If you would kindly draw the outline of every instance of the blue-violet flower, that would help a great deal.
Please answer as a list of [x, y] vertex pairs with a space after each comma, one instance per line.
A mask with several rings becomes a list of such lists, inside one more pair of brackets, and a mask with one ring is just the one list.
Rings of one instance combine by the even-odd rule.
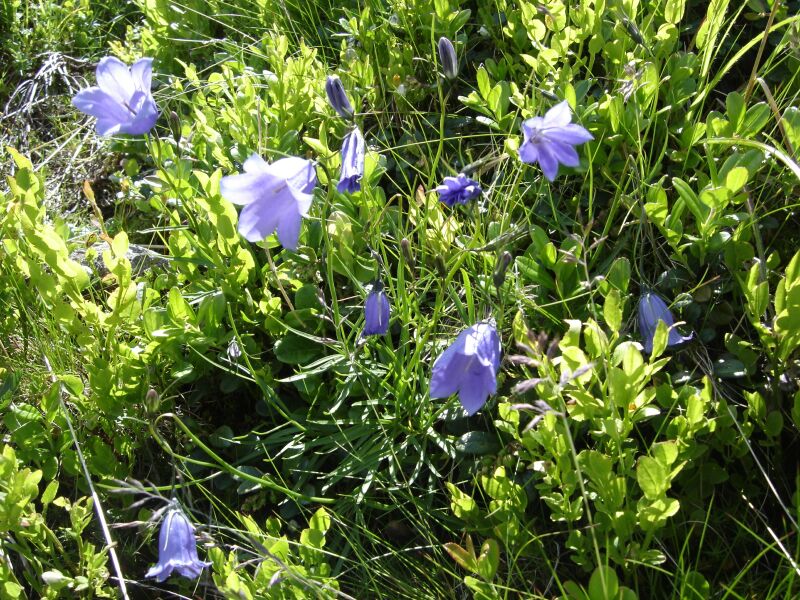
[[365, 324], [362, 336], [375, 335], [381, 335], [387, 333], [390, 317], [390, 306], [389, 301], [380, 282], [375, 282], [366, 299], [365, 304]]
[[194, 528], [182, 511], [178, 508], [170, 508], [163, 519], [159, 535], [159, 556], [157, 564], [148, 570], [145, 576], [149, 578], [155, 578], [159, 582], [165, 581], [174, 570], [186, 578], [197, 578], [204, 567], [208, 567], [212, 563], [199, 561], [194, 534]]
[[582, 126], [571, 123], [571, 111], [567, 101], [563, 101], [547, 111], [544, 117], [535, 117], [525, 120], [522, 125], [524, 140], [519, 149], [519, 155], [521, 160], [526, 163], [534, 163], [538, 162], [546, 178], [552, 182], [557, 175], [559, 163], [566, 166], [575, 167], [579, 165], [579, 158], [575, 146], [594, 139], [592, 135]]
[[451, 41], [445, 37], [441, 37], [438, 42], [438, 52], [443, 71], [446, 77], [451, 80], [456, 79], [458, 75], [458, 60], [455, 49]]
[[457, 203], [463, 204], [483, 193], [479, 183], [467, 177], [463, 173], [459, 173], [456, 177], [445, 177], [442, 185], [437, 186], [436, 191], [439, 194], [440, 200], [450, 207], [454, 206]]
[[80, 91], [72, 98], [72, 104], [82, 112], [98, 119], [96, 125], [97, 134], [105, 136], [119, 133], [136, 135], [147, 133], [155, 124], [159, 116], [159, 112], [151, 93], [152, 58], [143, 58], [137, 61], [130, 67], [115, 57], [106, 57], [100, 60], [96, 69], [97, 85]]
[[342, 193], [352, 193], [361, 190], [360, 180], [363, 176], [365, 159], [365, 144], [363, 136], [358, 128], [354, 128], [348, 136], [344, 140], [341, 151], [341, 172], [337, 190]]
[[328, 76], [326, 82], [325, 87], [329, 102], [334, 109], [342, 118], [350, 119], [354, 116], [354, 111], [340, 78], [337, 76]]
[[282, 158], [270, 164], [254, 154], [243, 163], [245, 173], [223, 177], [220, 182], [220, 193], [230, 202], [245, 206], [239, 217], [238, 230], [248, 241], [255, 242], [260, 241], [275, 231], [280, 242], [284, 247], [293, 250], [297, 248], [302, 218], [308, 214], [313, 198], [313, 191], [317, 181], [315, 167], [312, 161], [296, 157]]
[[488, 397], [496, 392], [496, 377], [500, 366], [501, 348], [499, 335], [494, 325], [489, 322], [481, 322], [462, 331], [453, 344], [446, 349], [435, 361], [430, 384], [430, 398], [445, 398], [455, 393], [459, 394], [460, 401], [469, 416], [475, 413], [485, 404]]
[[652, 352], [654, 335], [659, 321], [663, 321], [669, 329], [667, 347], [678, 346], [693, 339], [693, 335], [683, 336], [674, 326], [674, 318], [663, 299], [653, 292], [647, 291], [640, 298], [638, 306], [638, 320], [639, 328], [643, 341], [645, 352], [649, 354]]

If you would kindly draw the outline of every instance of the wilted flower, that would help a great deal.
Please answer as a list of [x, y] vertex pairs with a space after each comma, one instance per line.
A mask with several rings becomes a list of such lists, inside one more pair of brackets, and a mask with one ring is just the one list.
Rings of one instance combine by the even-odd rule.
[[308, 213], [313, 197], [313, 190], [317, 181], [314, 165], [312, 161], [294, 157], [281, 158], [270, 165], [254, 153], [243, 165], [245, 173], [223, 177], [220, 182], [220, 193], [230, 202], [245, 206], [239, 217], [238, 231], [249, 241], [256, 242], [277, 230], [278, 239], [284, 247], [295, 250], [297, 246], [302, 218]]
[[363, 175], [365, 158], [365, 144], [364, 139], [359, 129], [355, 128], [344, 140], [341, 152], [341, 169], [340, 180], [337, 187], [338, 191], [344, 193], [352, 193], [361, 190], [360, 181]]
[[459, 173], [456, 177], [445, 177], [442, 185], [437, 186], [436, 191], [439, 195], [440, 200], [450, 207], [454, 206], [457, 203], [463, 204], [483, 193], [479, 183], [467, 177], [463, 173]]
[[390, 316], [390, 305], [387, 297], [380, 282], [376, 282], [369, 293], [365, 302], [365, 325], [362, 335], [381, 335], [387, 333]]
[[583, 126], [571, 123], [571, 111], [567, 101], [563, 101], [547, 111], [544, 117], [535, 117], [525, 120], [522, 125], [524, 140], [519, 150], [520, 159], [526, 163], [539, 163], [545, 176], [552, 182], [557, 175], [559, 163], [572, 167], [579, 166], [579, 158], [574, 146], [595, 139]]
[[330, 104], [339, 115], [346, 119], [350, 119], [354, 116], [354, 111], [345, 91], [342, 82], [338, 76], [328, 76], [326, 82], [325, 88]]
[[667, 346], [678, 346], [693, 339], [693, 335], [683, 336], [674, 326], [674, 318], [663, 299], [653, 292], [647, 291], [641, 296], [638, 307], [638, 320], [640, 333], [642, 337], [645, 353], [652, 353], [654, 336], [659, 321], [663, 321], [669, 329]]
[[438, 42], [438, 52], [443, 71], [446, 77], [451, 80], [457, 78], [458, 74], [458, 61], [455, 49], [451, 41], [445, 37], [441, 37]]
[[137, 61], [130, 67], [115, 57], [106, 57], [101, 59], [96, 69], [97, 86], [79, 91], [72, 99], [72, 104], [82, 112], [98, 119], [96, 125], [97, 133], [104, 136], [120, 133], [137, 135], [147, 133], [155, 124], [159, 116], [159, 112], [151, 93], [152, 58], [143, 58]]
[[187, 518], [179, 508], [171, 508], [163, 519], [159, 535], [159, 556], [157, 564], [148, 570], [145, 576], [155, 578], [159, 582], [165, 581], [175, 569], [180, 575], [189, 578], [195, 578], [199, 576], [203, 568], [208, 566], [212, 563], [200, 561], [197, 552], [193, 526]]
[[430, 398], [445, 398], [457, 392], [461, 403], [468, 415], [472, 415], [484, 405], [489, 395], [496, 393], [496, 376], [499, 369], [501, 355], [500, 338], [494, 325], [489, 322], [481, 322], [462, 331], [454, 343], [443, 352], [434, 363], [430, 386]]

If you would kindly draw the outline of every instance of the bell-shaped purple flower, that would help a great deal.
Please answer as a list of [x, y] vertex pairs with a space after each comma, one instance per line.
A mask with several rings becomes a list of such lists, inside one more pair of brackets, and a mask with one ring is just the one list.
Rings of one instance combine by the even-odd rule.
[[390, 306], [389, 301], [380, 282], [376, 282], [373, 286], [366, 299], [365, 304], [365, 324], [362, 336], [375, 335], [382, 335], [386, 333], [388, 329], [390, 317]]
[[341, 152], [341, 172], [337, 190], [342, 193], [352, 193], [361, 190], [360, 181], [363, 175], [365, 159], [365, 144], [363, 136], [358, 128], [354, 128], [351, 132], [344, 140]]
[[270, 164], [254, 154], [244, 162], [244, 174], [223, 177], [220, 182], [220, 193], [230, 202], [245, 206], [239, 217], [238, 231], [249, 241], [257, 242], [276, 231], [280, 243], [286, 248], [293, 250], [297, 248], [302, 218], [308, 214], [313, 198], [313, 191], [317, 181], [315, 167], [312, 161], [296, 157], [282, 158]]
[[524, 140], [519, 149], [519, 155], [521, 160], [526, 163], [539, 163], [546, 178], [552, 182], [557, 175], [559, 163], [571, 167], [577, 167], [580, 161], [575, 146], [594, 139], [592, 135], [582, 126], [571, 123], [571, 111], [567, 101], [563, 101], [547, 111], [544, 117], [535, 117], [525, 120], [522, 125]]
[[667, 345], [669, 347], [681, 345], [693, 339], [693, 335], [683, 336], [674, 326], [674, 318], [664, 300], [653, 292], [647, 291], [640, 298], [638, 306], [638, 321], [640, 333], [642, 337], [645, 352], [649, 354], [652, 352], [654, 335], [659, 321], [663, 321], [669, 329]]
[[445, 177], [442, 185], [437, 186], [436, 191], [439, 194], [440, 200], [450, 207], [458, 203], [465, 204], [470, 200], [478, 196], [482, 193], [482, 189], [479, 183], [467, 177], [463, 173], [459, 173], [456, 177]]
[[130, 67], [115, 57], [106, 57], [101, 59], [96, 69], [97, 86], [79, 91], [72, 99], [73, 105], [85, 114], [97, 118], [96, 128], [97, 134], [105, 136], [119, 133], [136, 135], [147, 133], [155, 124], [159, 116], [159, 112], [151, 93], [152, 58], [143, 58], [137, 61]]
[[501, 348], [499, 335], [494, 325], [489, 322], [482, 322], [467, 328], [461, 332], [455, 342], [438, 357], [433, 366], [433, 371], [430, 383], [430, 398], [445, 398], [455, 393], [459, 394], [460, 401], [468, 415], [473, 415], [484, 405], [488, 397], [496, 392], [496, 377], [500, 366]]
[[455, 49], [451, 41], [445, 37], [441, 37], [438, 42], [438, 53], [444, 74], [447, 79], [453, 80], [457, 78], [458, 74], [458, 60]]
[[159, 582], [164, 582], [174, 570], [186, 578], [197, 578], [204, 567], [208, 567], [212, 563], [199, 561], [194, 534], [194, 528], [182, 511], [178, 508], [170, 508], [163, 519], [159, 535], [159, 556], [157, 564], [148, 570], [145, 576], [149, 578], [154, 578]]
[[353, 119], [354, 111], [340, 78], [337, 76], [327, 76], [325, 87], [328, 99], [334, 110], [343, 118], [348, 119]]

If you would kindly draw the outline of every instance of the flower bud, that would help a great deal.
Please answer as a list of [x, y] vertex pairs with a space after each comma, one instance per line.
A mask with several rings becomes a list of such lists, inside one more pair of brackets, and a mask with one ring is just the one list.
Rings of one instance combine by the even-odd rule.
[[179, 145], [182, 137], [181, 126], [180, 119], [178, 115], [175, 111], [170, 111], [168, 120], [171, 132], [175, 141], [176, 145]]
[[412, 272], [415, 267], [415, 261], [413, 257], [409, 240], [407, 238], [403, 238], [400, 243], [403, 256], [406, 262], [412, 270]]
[[376, 281], [367, 297], [365, 304], [365, 326], [362, 335], [382, 335], [387, 332], [390, 318], [390, 305], [380, 281]]
[[445, 37], [440, 37], [438, 44], [438, 51], [440, 60], [444, 74], [448, 79], [453, 80], [457, 78], [458, 74], [458, 60], [455, 49], [451, 41]]
[[667, 347], [677, 347], [693, 339], [693, 334], [686, 336], [682, 335], [674, 326], [675, 322], [672, 314], [664, 300], [656, 294], [650, 291], [645, 291], [640, 298], [638, 308], [638, 318], [639, 330], [642, 337], [644, 348], [647, 355], [652, 352], [654, 338], [659, 321], [663, 321], [669, 330], [668, 335]]
[[160, 402], [160, 397], [158, 393], [155, 389], [151, 387], [148, 390], [145, 397], [145, 404], [146, 410], [150, 413], [155, 413], [159, 410]]
[[507, 250], [500, 255], [493, 276], [493, 281], [496, 288], [500, 288], [503, 284], [505, 280], [505, 275], [508, 268], [513, 259], [512, 255]]
[[325, 87], [329, 102], [333, 108], [342, 118], [350, 119], [354, 116], [354, 111], [345, 91], [342, 83], [338, 76], [328, 76]]

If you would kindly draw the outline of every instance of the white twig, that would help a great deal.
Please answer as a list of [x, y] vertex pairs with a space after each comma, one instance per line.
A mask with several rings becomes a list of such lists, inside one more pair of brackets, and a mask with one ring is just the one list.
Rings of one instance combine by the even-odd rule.
[[[59, 394], [59, 402], [70, 431], [85, 478], [90, 490], [94, 506], [113, 566], [123, 599], [129, 600], [128, 593], [118, 557], [115, 550], [115, 545], [103, 511], [100, 499], [93, 484], [88, 468], [79, 443], [68, 411], [63, 398], [63, 394]], [[58, 380], [54, 373], [47, 357], [43, 356], [44, 362], [53, 382], [56, 383]]]

